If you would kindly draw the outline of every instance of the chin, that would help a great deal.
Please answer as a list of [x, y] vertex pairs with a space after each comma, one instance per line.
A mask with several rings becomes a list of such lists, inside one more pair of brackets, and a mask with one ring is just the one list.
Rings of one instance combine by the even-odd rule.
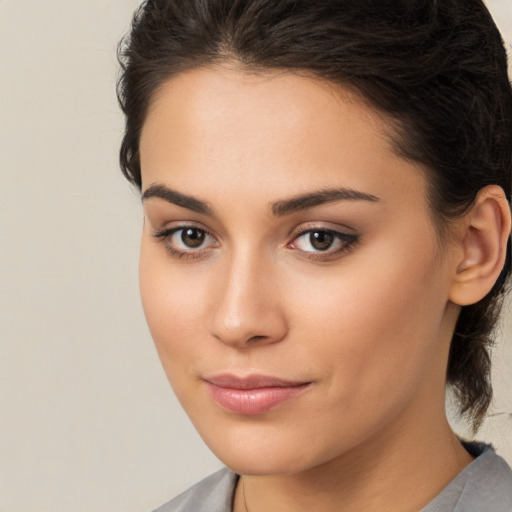
[[240, 452], [234, 453], [220, 453], [216, 454], [220, 459], [229, 469], [238, 474], [258, 476], [294, 474], [305, 471], [315, 464], [308, 464], [303, 460], [297, 460], [297, 454], [285, 454], [267, 453], [263, 451], [259, 453], [244, 453]]
[[250, 475], [279, 475], [299, 473], [326, 462], [332, 457], [332, 449], [315, 445], [301, 436], [297, 437], [294, 433], [285, 429], [259, 425], [260, 429], [252, 425], [248, 428], [224, 429], [216, 435], [209, 430], [204, 432], [199, 432], [210, 449], [226, 466], [237, 474]]

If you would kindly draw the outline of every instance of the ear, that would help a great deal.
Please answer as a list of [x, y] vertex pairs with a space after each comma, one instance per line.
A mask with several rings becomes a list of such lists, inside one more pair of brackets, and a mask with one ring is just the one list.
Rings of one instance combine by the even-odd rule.
[[473, 304], [482, 299], [492, 288], [503, 268], [506, 256], [507, 244], [511, 228], [511, 211], [504, 192], [502, 188], [496, 185], [489, 185], [480, 190], [472, 207], [465, 215], [461, 223], [462, 228], [458, 238], [461, 250], [457, 252], [455, 264], [456, 268], [449, 297], [452, 302], [461, 306]]

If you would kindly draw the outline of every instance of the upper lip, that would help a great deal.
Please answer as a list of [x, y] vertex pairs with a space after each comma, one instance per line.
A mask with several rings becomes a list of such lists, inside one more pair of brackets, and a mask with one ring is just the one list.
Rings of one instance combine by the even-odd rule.
[[311, 383], [308, 381], [289, 380], [271, 376], [256, 374], [252, 374], [247, 376], [241, 377], [231, 374], [226, 373], [206, 377], [202, 380], [219, 387], [238, 389], [255, 389], [271, 387], [294, 387], [301, 386]]

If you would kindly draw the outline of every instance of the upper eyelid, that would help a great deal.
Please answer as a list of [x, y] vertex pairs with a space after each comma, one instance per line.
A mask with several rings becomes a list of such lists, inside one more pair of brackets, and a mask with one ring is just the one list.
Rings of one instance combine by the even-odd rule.
[[217, 239], [217, 236], [208, 228], [198, 222], [180, 222], [179, 224], [168, 226], [170, 225], [165, 225], [160, 228], [154, 228], [152, 229], [154, 236], [158, 235], [162, 236], [164, 234], [171, 234], [177, 231], [189, 228], [196, 229], [203, 231], [207, 234]]
[[323, 232], [328, 232], [336, 234], [351, 236], [352, 234], [353, 233], [348, 233], [339, 229], [331, 228], [329, 227], [315, 226], [313, 227], [309, 227], [300, 229], [296, 232], [295, 237], [300, 236], [307, 233], [316, 232], [314, 231]]
[[359, 233], [355, 229], [345, 225], [339, 224], [324, 223], [320, 222], [321, 223], [310, 222], [312, 223], [304, 223], [297, 227], [292, 230], [288, 235], [294, 239], [303, 234], [317, 230], [318, 231], [325, 231], [347, 236], [353, 236], [358, 237]]
[[326, 232], [332, 234], [339, 239], [345, 239], [345, 242], [348, 242], [347, 238], [355, 241], [359, 239], [359, 234], [348, 233], [341, 231], [329, 228], [316, 228], [310, 228], [300, 231], [294, 235], [290, 243], [291, 243], [305, 235], [316, 232]]
[[190, 224], [186, 224], [188, 225], [184, 225], [178, 226], [165, 228], [154, 230], [153, 235], [157, 237], [164, 237], [168, 236], [173, 235], [177, 232], [184, 230], [188, 228], [195, 229], [202, 231], [208, 236], [216, 240], [218, 239], [208, 229]]

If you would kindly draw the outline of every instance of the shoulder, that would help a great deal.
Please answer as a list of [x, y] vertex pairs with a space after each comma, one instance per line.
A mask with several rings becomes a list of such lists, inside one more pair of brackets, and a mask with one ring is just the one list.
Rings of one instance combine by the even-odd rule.
[[512, 471], [503, 458], [496, 454], [494, 450], [491, 446], [485, 446], [481, 453], [467, 469], [469, 474], [468, 482], [463, 491], [458, 505], [461, 511], [485, 510], [489, 512], [512, 512]]
[[193, 486], [172, 500], [166, 503], [153, 512], [231, 512], [234, 491], [238, 480], [238, 475], [225, 468], [209, 476]]
[[443, 511], [464, 512], [512, 512], [512, 471], [503, 458], [496, 454], [492, 446], [479, 443], [463, 443], [466, 448], [476, 459], [458, 475], [422, 512], [439, 512]]

